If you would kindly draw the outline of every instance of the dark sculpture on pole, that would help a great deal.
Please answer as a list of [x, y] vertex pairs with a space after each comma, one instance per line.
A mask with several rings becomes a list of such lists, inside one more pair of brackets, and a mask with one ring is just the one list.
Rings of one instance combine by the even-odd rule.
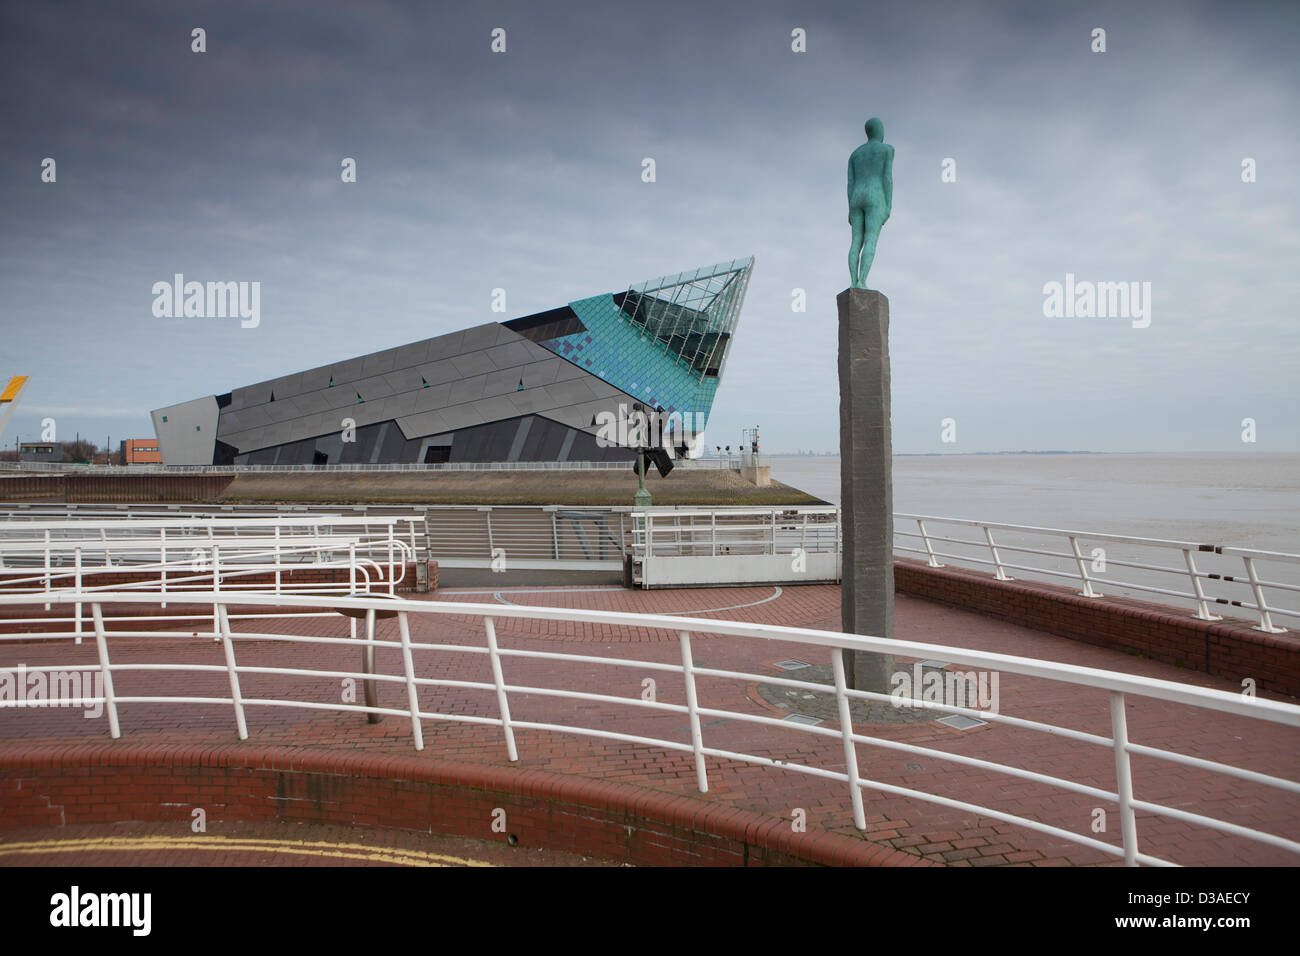
[[[842, 630], [846, 633], [892, 639], [894, 594], [893, 551], [891, 403], [888, 338], [889, 304], [885, 295], [864, 287], [880, 231], [891, 212], [893, 148], [883, 142], [883, 123], [875, 117], [866, 123], [868, 141], [853, 152], [848, 163], [849, 222], [854, 228], [849, 260], [852, 285], [838, 295], [841, 453], [842, 558]], [[844, 651], [846, 681], [855, 689], [889, 693], [894, 665], [892, 654]]]
[[882, 120], [873, 117], [864, 124], [868, 142], [860, 146], [851, 154], [848, 164], [848, 188], [849, 220], [853, 233], [848, 261], [852, 288], [865, 289], [866, 278], [874, 258], [878, 237], [883, 224], [889, 219], [892, 206], [892, 167], [894, 148], [883, 141], [884, 133]]

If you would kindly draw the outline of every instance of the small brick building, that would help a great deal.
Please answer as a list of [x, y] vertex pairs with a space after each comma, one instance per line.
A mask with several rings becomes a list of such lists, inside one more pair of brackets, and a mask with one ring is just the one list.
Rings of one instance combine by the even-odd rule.
[[122, 465], [141, 464], [162, 464], [162, 458], [158, 439], [129, 439], [121, 441], [121, 461]]

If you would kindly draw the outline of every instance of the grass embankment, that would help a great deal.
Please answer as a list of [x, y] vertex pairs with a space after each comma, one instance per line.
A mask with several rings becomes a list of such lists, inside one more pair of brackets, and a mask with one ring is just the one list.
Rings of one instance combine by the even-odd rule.
[[[547, 505], [631, 505], [638, 480], [630, 468], [615, 470], [482, 472], [300, 473], [239, 473], [218, 499], [220, 503], [422, 504]], [[775, 480], [766, 488], [754, 486], [734, 471], [677, 469], [668, 477], [648, 476], [645, 483], [656, 505], [788, 505], [795, 506], [823, 504], [821, 500]]]

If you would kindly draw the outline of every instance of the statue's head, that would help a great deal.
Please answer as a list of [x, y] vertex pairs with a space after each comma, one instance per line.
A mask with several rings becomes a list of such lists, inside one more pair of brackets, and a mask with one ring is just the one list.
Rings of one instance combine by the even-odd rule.
[[866, 122], [865, 127], [865, 131], [869, 141], [882, 141], [884, 133], [882, 120], [873, 117]]

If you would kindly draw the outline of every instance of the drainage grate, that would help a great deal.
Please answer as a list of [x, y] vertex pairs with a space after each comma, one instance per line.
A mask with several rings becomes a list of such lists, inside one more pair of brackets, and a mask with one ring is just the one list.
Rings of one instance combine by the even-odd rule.
[[793, 659], [777, 662], [772, 666], [785, 670], [795, 670], [811, 666], [809, 663]]
[[937, 722], [956, 729], [961, 730], [971, 729], [975, 727], [987, 725], [988, 722], [968, 717], [964, 715], [954, 714], [937, 720]]
[[789, 722], [806, 725], [818, 725], [824, 721], [819, 718], [797, 713], [792, 713], [781, 719], [785, 722]]

